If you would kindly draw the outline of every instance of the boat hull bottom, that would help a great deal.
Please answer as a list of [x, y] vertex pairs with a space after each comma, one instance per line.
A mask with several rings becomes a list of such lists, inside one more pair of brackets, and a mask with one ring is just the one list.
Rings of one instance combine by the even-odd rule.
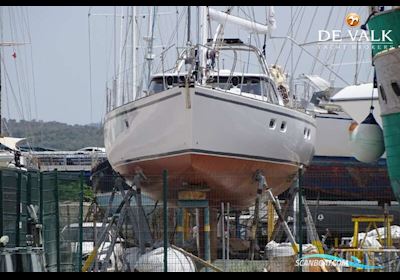
[[255, 173], [259, 170], [265, 175], [268, 185], [274, 194], [278, 195], [289, 188], [297, 174], [298, 169], [297, 165], [278, 162], [270, 162], [201, 154], [185, 154], [149, 160], [128, 163], [114, 167], [118, 172], [127, 179], [131, 179], [136, 170], [140, 168], [149, 179], [142, 184], [142, 191], [148, 195], [153, 199], [162, 201], [162, 195], [163, 185], [162, 174], [163, 170], [168, 170], [168, 201], [175, 205], [177, 201], [179, 191], [190, 190], [205, 190], [207, 193], [207, 199], [211, 207], [220, 207], [220, 202], [229, 202], [232, 208], [241, 209], [254, 205], [257, 192], [258, 184], [254, 178]]

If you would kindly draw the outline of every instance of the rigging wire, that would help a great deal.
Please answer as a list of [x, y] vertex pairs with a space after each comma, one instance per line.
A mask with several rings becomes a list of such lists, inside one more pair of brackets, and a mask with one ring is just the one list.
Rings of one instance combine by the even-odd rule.
[[[334, 53], [333, 58], [332, 64], [335, 64], [338, 51], [339, 51], [339, 49], [335, 49]], [[344, 13], [346, 16], [351, 8], [351, 6], [347, 6], [345, 10], [345, 13]], [[330, 81], [333, 73], [331, 72], [330, 71], [328, 78], [329, 82]], [[341, 30], [343, 30], [345, 22], [346, 21], [342, 21]], [[340, 15], [340, 8], [339, 10], [339, 14], [338, 18]]]
[[[339, 62], [338, 67], [336, 71], [337, 72], [339, 72], [342, 66], [343, 66], [343, 62], [345, 57], [347, 53], [348, 52], [343, 51], [342, 57], [340, 63]], [[357, 11], [357, 13], [361, 13], [360, 12], [361, 7], [359, 7]], [[336, 79], [336, 76], [333, 81], [334, 83]]]
[[26, 17], [27, 21], [26, 23], [26, 27], [28, 31], [28, 37], [30, 44], [30, 66], [32, 78], [33, 99], [34, 101], [34, 110], [36, 119], [39, 119], [38, 112], [38, 108], [36, 92], [35, 76], [33, 54], [32, 39], [29, 26], [30, 26], [30, 22], [29, 13], [27, 10], [29, 8], [26, 8]]
[[[314, 20], [316, 19], [316, 15], [319, 9], [319, 6], [316, 6], [312, 17], [311, 20], [308, 30], [306, 34], [306, 36], [304, 40], [304, 43], [307, 42], [308, 39], [311, 32], [311, 30], [314, 24]], [[292, 75], [293, 73], [293, 76], [296, 71], [303, 53], [304, 49], [302, 47], [296, 63]]]
[[[283, 43], [280, 49], [280, 51], [277, 57], [276, 58], [275, 63], [273, 64], [277, 65], [280, 58], [286, 45], [289, 40], [288, 38], [285, 38]], [[295, 21], [294, 19], [293, 23], [294, 25], [297, 21], [298, 17], [299, 16], [301, 11], [304, 7], [301, 7], [297, 6], [295, 11], [294, 13]], [[288, 30], [286, 36], [288, 36], [290, 35], [290, 31], [292, 27], [290, 26], [289, 25]]]
[[[317, 53], [313, 62], [313, 64], [311, 68], [310, 74], [313, 74], [317, 61], [317, 60], [319, 57], [321, 49], [319, 48], [317, 51]], [[328, 26], [332, 16], [334, 7], [331, 7], [327, 20], [325, 25], [324, 30], [326, 30]]]
[[15, 105], [20, 118], [20, 119], [24, 119], [23, 111], [21, 107], [20, 108], [20, 103], [18, 102], [18, 98], [12, 85], [12, 82], [8, 73], [4, 59], [4, 57], [1, 57], [1, 61], [3, 65], [3, 70], [4, 76], [8, 82], [9, 84], [12, 95], [14, 98]]
[[[297, 28], [295, 32], [293, 32], [294, 23], [290, 25], [291, 27], [291, 33], [290, 37], [294, 40], [296, 40], [297, 35], [299, 34], [299, 30], [301, 26], [301, 24], [303, 20], [306, 9], [305, 6], [302, 10], [301, 16], [300, 17], [299, 24], [297, 24]], [[293, 56], [293, 41], [291, 41], [290, 48], [291, 49], [289, 53], [288, 54], [286, 61], [284, 65], [284, 69], [287, 69], [287, 66], [289, 62], [289, 60], [291, 60]], [[293, 16], [291, 16], [291, 21], [293, 20]], [[293, 14], [292, 11], [291, 14]], [[292, 7], [291, 8], [292, 10]], [[293, 76], [293, 73], [292, 74]]]
[[[22, 47], [24, 48], [21, 48], [24, 54], [24, 58], [22, 61], [24, 64], [23, 69], [25, 73], [23, 76], [24, 76], [26, 89], [27, 89], [26, 94], [29, 101], [29, 109], [30, 117], [28, 118], [32, 119], [33, 118], [32, 107], [32, 92], [33, 92], [31, 84], [31, 80], [29, 76], [29, 71], [30, 67], [28, 65], [28, 48], [26, 47]], [[23, 7], [20, 8], [21, 19], [22, 17], [21, 25], [21, 29], [23, 33], [21, 33], [23, 38], [29, 38], [28, 31], [29, 33], [29, 28], [26, 28], [26, 19], [23, 12]], [[31, 45], [30, 41], [29, 44]]]
[[[17, 49], [19, 54], [19, 59], [14, 58], [14, 62], [18, 65], [17, 70], [19, 72], [23, 98], [24, 99], [27, 112], [27, 119], [30, 120], [32, 119], [31, 109], [31, 105], [30, 98], [31, 100], [28, 75], [26, 74], [28, 69], [25, 58], [27, 58], [26, 52], [26, 48], [16, 46], [15, 52]], [[19, 7], [14, 9], [13, 17], [14, 25], [16, 28], [16, 36], [15, 40], [19, 40], [24, 41], [25, 35], [25, 31], [23, 27], [22, 20], [16, 20], [21, 18], [19, 14], [20, 9]], [[18, 37], [20, 33], [21, 38]]]
[[[24, 103], [22, 98], [21, 87], [21, 83], [18, 70], [16, 59], [14, 59], [14, 65], [16, 77], [16, 79], [18, 94], [19, 101], [20, 103], [22, 107]], [[13, 18], [12, 6], [8, 8], [9, 12], [9, 21], [10, 27], [15, 26], [13, 20], [14, 16]], [[10, 33], [11, 41], [14, 41], [15, 39], [14, 29], [12, 28], [10, 28]], [[22, 119], [25, 119], [25, 115], [23, 109], [22, 110]], [[15, 48], [13, 48], [14, 53], [15, 52]]]
[[[333, 55], [334, 50], [332, 49], [330, 49], [325, 52], [325, 55], [323, 60], [322, 58], [320, 59], [326, 62], [325, 65], [321, 64], [320, 67], [319, 75], [322, 76], [323, 73], [325, 69], [325, 66], [328, 65], [330, 59]], [[335, 23], [332, 26], [332, 28], [337, 29], [335, 28], [338, 24], [338, 21], [341, 20], [342, 24], [344, 23], [343, 19], [342, 21], [340, 16], [339, 14], [335, 17], [332, 18], [336, 19]], [[337, 12], [340, 13], [340, 7]], [[336, 7], [332, 8], [335, 9], [335, 8]], [[319, 72], [317, 71], [316, 71], [317, 73]]]
[[92, 86], [92, 62], [91, 43], [91, 20], [90, 22], [91, 16], [91, 12], [92, 8], [90, 5], [88, 13], [88, 38], [89, 40], [88, 45], [89, 51], [88, 49], [89, 68], [89, 94], [90, 114], [90, 123], [93, 123], [93, 96], [92, 91], [93, 93]]

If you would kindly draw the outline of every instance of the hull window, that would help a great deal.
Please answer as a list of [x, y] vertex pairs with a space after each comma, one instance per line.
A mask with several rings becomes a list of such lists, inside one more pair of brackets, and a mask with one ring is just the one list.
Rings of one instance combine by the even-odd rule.
[[269, 128], [271, 129], [275, 129], [276, 127], [276, 119], [271, 119], [269, 124]]
[[280, 132], [286, 132], [287, 130], [287, 124], [284, 120], [281, 124], [280, 130], [282, 131]]
[[382, 85], [379, 86], [379, 87], [382, 99], [386, 104], [387, 102], [385, 91]]
[[400, 87], [398, 82], [392, 82], [391, 85], [393, 89], [393, 90], [398, 97], [400, 97]]

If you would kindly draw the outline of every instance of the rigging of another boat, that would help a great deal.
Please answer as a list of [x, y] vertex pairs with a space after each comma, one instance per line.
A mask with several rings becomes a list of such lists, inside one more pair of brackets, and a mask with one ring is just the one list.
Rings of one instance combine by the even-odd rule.
[[[5, 11], [0, 6], [0, 102], [5, 98], [9, 116], [10, 118], [10, 100], [13, 96], [13, 101], [20, 119], [32, 119], [32, 114], [36, 114], [37, 119], [37, 108], [35, 98], [33, 68], [28, 70], [32, 70], [32, 85], [28, 76], [27, 62], [23, 63], [21, 59], [23, 57], [27, 59], [27, 51], [17, 55], [17, 50], [21, 47], [25, 47], [29, 44], [30, 37], [29, 28], [25, 30], [21, 26], [21, 31], [10, 19], [10, 26], [7, 26], [11, 40], [5, 40], [3, 16], [5, 15]], [[4, 117], [1, 104], [0, 105], [0, 166], [5, 167], [23, 169], [38, 169], [35, 159], [31, 156], [30, 151], [26, 152], [20, 150], [20, 145], [27, 142], [26, 138], [9, 137], [12, 133]], [[22, 7], [21, 10], [10, 8], [8, 10], [8, 15], [11, 19], [17, 14], [24, 16], [25, 12]], [[10, 69], [7, 67], [11, 65], [15, 68], [16, 77], [10, 77]], [[9, 60], [5, 58], [4, 52], [10, 52]], [[34, 102], [34, 112], [31, 111], [31, 98]], [[25, 41], [26, 35], [29, 40]], [[33, 54], [31, 49], [30, 55]]]
[[[271, 25], [261, 25], [229, 14], [233, 7], [222, 13], [207, 7], [201, 7], [201, 15], [198, 19], [198, 30], [202, 36], [201, 43], [192, 44], [190, 24], [188, 24], [187, 43], [177, 60], [173, 69], [152, 75], [144, 94], [136, 91], [129, 95], [138, 97], [131, 102], [120, 104], [122, 98], [117, 96], [118, 89], [114, 88], [107, 97], [107, 113], [105, 119], [105, 142], [107, 154], [112, 167], [129, 181], [139, 167], [148, 176], [161, 176], [163, 169], [168, 170], [170, 181], [169, 198], [175, 200], [178, 192], [188, 186], [199, 185], [208, 186], [210, 204], [216, 207], [221, 201], [230, 202], [234, 208], [245, 208], [254, 203], [257, 191], [257, 182], [253, 179], [256, 172], [261, 171], [266, 176], [269, 186], [276, 196], [290, 187], [300, 167], [308, 165], [314, 153], [316, 126], [314, 116], [306, 111], [294, 98], [285, 80], [287, 75], [276, 65], [269, 65], [260, 49], [239, 39], [228, 39], [223, 37], [225, 24], [233, 24], [252, 32], [266, 33]], [[145, 184], [142, 190], [155, 199], [160, 199], [162, 194], [161, 180], [154, 179]], [[219, 22], [214, 38], [209, 40], [209, 19]], [[146, 59], [153, 59], [150, 43]], [[188, 23], [190, 23], [190, 8], [188, 8]], [[147, 42], [153, 41], [147, 37]]]

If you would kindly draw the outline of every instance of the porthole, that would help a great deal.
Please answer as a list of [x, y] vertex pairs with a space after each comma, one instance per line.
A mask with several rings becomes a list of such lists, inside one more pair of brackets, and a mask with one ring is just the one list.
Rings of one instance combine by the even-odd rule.
[[399, 82], [392, 82], [391, 85], [393, 90], [398, 97], [400, 97], [400, 87], [398, 83]]
[[239, 82], [239, 78], [235, 76], [236, 77], [233, 77], [231, 81], [233, 86], [235, 87], [238, 86]]
[[271, 119], [269, 124], [269, 128], [271, 129], [275, 129], [276, 125], [276, 119]]
[[287, 128], [287, 124], [284, 120], [281, 124], [280, 130], [282, 131], [280, 132], [286, 132]]
[[382, 85], [379, 85], [379, 87], [382, 99], [386, 104], [387, 102], [385, 91]]
[[166, 80], [167, 81], [167, 85], [170, 86], [174, 85], [173, 84], [173, 77], [172, 76], [168, 76]]

